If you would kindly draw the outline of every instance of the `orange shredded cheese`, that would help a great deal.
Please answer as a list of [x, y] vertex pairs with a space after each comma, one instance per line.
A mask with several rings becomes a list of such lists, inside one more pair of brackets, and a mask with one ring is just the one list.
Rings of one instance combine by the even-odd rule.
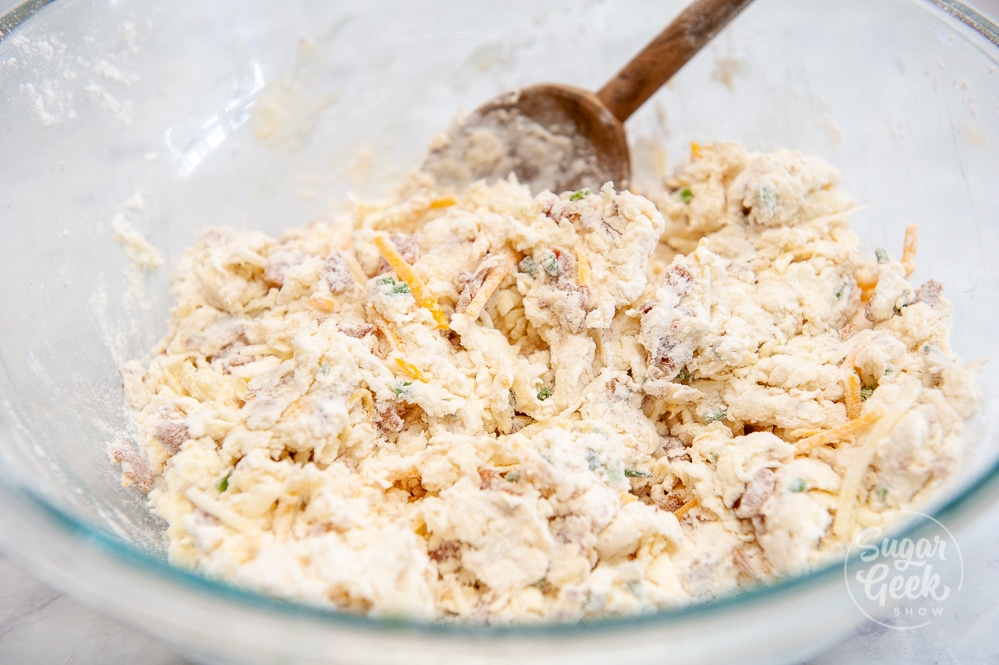
[[385, 336], [393, 351], [400, 354], [402, 349], [401, 341], [394, 331], [389, 323], [382, 317], [372, 312], [372, 308], [369, 305], [369, 317], [371, 321]]
[[290, 419], [302, 412], [304, 409], [303, 398], [300, 397], [290, 404], [282, 413], [280, 417], [281, 420]]
[[455, 205], [458, 202], [454, 196], [445, 196], [433, 199], [429, 204], [429, 209], [439, 209]]
[[690, 145], [691, 159], [697, 159], [701, 157], [703, 153], [702, 145], [699, 143], [691, 140]]
[[678, 518], [681, 518], [685, 515], [692, 509], [698, 505], [698, 502], [696, 498], [692, 498], [686, 502], [681, 506], [675, 510], [673, 514]]
[[845, 403], [847, 417], [852, 420], [860, 417], [862, 410], [861, 383], [859, 377], [855, 372], [851, 372], [846, 378]]
[[360, 399], [367, 413], [369, 418], [373, 419], [375, 414], [373, 399], [370, 391], [364, 388], [360, 388], [355, 390], [348, 402], [348, 408]]
[[395, 272], [398, 278], [408, 284], [418, 305], [430, 311], [439, 329], [449, 329], [446, 317], [433, 295], [429, 293], [426, 285], [405, 259], [399, 253], [391, 242], [383, 236], [375, 236], [374, 242], [379, 251]]
[[491, 296], [513, 268], [514, 263], [513, 258], [508, 256], [501, 262], [492, 268], [473, 298], [465, 309], [465, 314], [472, 320], [476, 320]]
[[426, 379], [420, 369], [415, 365], [401, 358], [397, 357], [396, 362], [405, 373], [414, 379], [425, 383]]
[[577, 277], [579, 285], [584, 285], [589, 281], [590, 273], [590, 265], [584, 252], [577, 246], [575, 249], [575, 255], [577, 262]]
[[332, 298], [324, 294], [314, 293], [309, 297], [309, 304], [313, 307], [323, 312], [330, 313], [334, 310], [335, 302]]
[[805, 451], [819, 446], [842, 442], [856, 433], [868, 427], [877, 421], [884, 415], [880, 409], [874, 409], [844, 424], [809, 437], [799, 440], [796, 444], [800, 451]]
[[917, 252], [918, 242], [918, 234], [919, 228], [917, 224], [911, 224], [906, 227], [901, 263], [905, 270], [906, 277], [909, 278], [916, 268], [915, 257]]
[[868, 267], [860, 268], [855, 275], [858, 286], [861, 290], [861, 298], [862, 302], [868, 302], [872, 296], [879, 279], [879, 273], [876, 267]]

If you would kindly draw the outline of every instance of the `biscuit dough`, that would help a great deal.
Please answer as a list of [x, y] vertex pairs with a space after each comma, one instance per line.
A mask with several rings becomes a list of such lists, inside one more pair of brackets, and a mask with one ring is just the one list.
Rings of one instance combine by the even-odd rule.
[[142, 458], [116, 450], [127, 480], [148, 489], [151, 509], [166, 521], [171, 562], [265, 593], [372, 615], [490, 623], [573, 620], [656, 611], [733, 593], [740, 588], [806, 572], [840, 557], [850, 537], [888, 511], [924, 503], [954, 471], [967, 447], [961, 429], [977, 405], [976, 371], [956, 358], [949, 348], [950, 308], [937, 283], [909, 284], [915, 235], [900, 262], [881, 250], [868, 257], [845, 220], [853, 206], [830, 165], [797, 153], [751, 154], [733, 143], [694, 147], [691, 161], [648, 198], [612, 189], [533, 195], [514, 181], [474, 185], [455, 197], [419, 190], [390, 205], [358, 205], [345, 217], [289, 230], [280, 238], [208, 229], [175, 267], [169, 332], [147, 360], [124, 368], [127, 401], [136, 411]]

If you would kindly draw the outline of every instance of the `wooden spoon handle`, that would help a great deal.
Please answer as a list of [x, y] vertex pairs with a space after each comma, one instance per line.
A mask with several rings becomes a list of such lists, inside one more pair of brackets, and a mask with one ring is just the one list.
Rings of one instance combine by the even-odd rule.
[[697, 0], [691, 4], [603, 87], [596, 96], [622, 123], [653, 94], [664, 84], [732, 19], [749, 4], [752, 0]]

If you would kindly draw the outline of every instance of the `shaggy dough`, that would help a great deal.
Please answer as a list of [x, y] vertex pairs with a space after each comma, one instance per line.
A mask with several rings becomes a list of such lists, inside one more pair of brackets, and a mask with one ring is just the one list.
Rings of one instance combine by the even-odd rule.
[[949, 349], [950, 308], [934, 281], [914, 289], [903, 265], [883, 252], [864, 257], [845, 219], [852, 207], [833, 169], [820, 160], [787, 151], [757, 156], [732, 143], [701, 147], [652, 199], [611, 189], [534, 195], [517, 183], [478, 184], [453, 197], [418, 191], [389, 206], [359, 205], [343, 219], [293, 229], [277, 240], [261, 234], [208, 229], [175, 268], [170, 331], [146, 363], [132, 362], [124, 370], [127, 400], [137, 411], [143, 461], [116, 449], [127, 479], [145, 487], [153, 511], [167, 521], [170, 560], [238, 585], [353, 612], [475, 622], [565, 621], [652, 611], [732, 593], [742, 587], [802, 573], [842, 555], [849, 537], [891, 510], [924, 502], [955, 469], [966, 447], [961, 428], [977, 404], [976, 374]]

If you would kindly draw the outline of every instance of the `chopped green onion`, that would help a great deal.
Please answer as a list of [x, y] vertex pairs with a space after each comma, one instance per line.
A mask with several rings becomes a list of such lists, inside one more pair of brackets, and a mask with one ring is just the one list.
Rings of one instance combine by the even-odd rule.
[[889, 259], [886, 250], [882, 248], [876, 248], [875, 253], [876, 259], [878, 264], [887, 264]]
[[692, 191], [689, 187], [685, 187], [679, 191], [679, 196], [681, 200], [684, 204], [689, 204], [695, 196]]
[[686, 384], [692, 380], [692, 376], [686, 369], [682, 370], [674, 377], [673, 382], [676, 382]]
[[763, 184], [759, 190], [761, 203], [765, 206], [766, 210], [773, 211], [777, 206], [777, 192], [771, 185]]
[[553, 390], [545, 385], [537, 394], [537, 399], [540, 401], [544, 401], [553, 396]]
[[588, 188], [586, 188], [575, 191], [569, 198], [570, 201], [577, 201], [584, 198], [589, 196], [591, 193]]
[[717, 411], [710, 415], [705, 419], [705, 423], [707, 424], [723, 420], [727, 417], [727, 411], [723, 409]]
[[220, 492], [224, 492], [228, 489], [229, 479], [232, 474], [232, 469], [226, 475], [219, 483], [217, 487]]
[[560, 269], [557, 258], [553, 252], [546, 252], [541, 261], [542, 266], [547, 274], [553, 277], [559, 275]]
[[409, 387], [412, 385], [412, 381], [405, 381], [392, 388], [396, 398], [408, 397], [410, 393]]
[[651, 473], [646, 471], [640, 470], [625, 469], [623, 474], [627, 477], [635, 477], [646, 478], [653, 477]]
[[803, 492], [806, 488], [806, 484], [803, 478], [798, 478], [795, 482], [790, 488], [790, 491], [796, 493]]
[[504, 475], [504, 479], [508, 482], [515, 483], [519, 481], [521, 477], [520, 472], [516, 470], [513, 470]]
[[531, 256], [526, 256], [519, 262], [519, 267], [521, 271], [527, 273], [533, 277], [537, 277], [538, 269], [536, 263]]
[[883, 485], [878, 487], [878, 493], [881, 501], [885, 501], [888, 491], [888, 487]]
[[594, 449], [587, 448], [585, 453], [587, 462], [590, 470], [595, 471], [601, 466], [599, 460], [598, 454]]

